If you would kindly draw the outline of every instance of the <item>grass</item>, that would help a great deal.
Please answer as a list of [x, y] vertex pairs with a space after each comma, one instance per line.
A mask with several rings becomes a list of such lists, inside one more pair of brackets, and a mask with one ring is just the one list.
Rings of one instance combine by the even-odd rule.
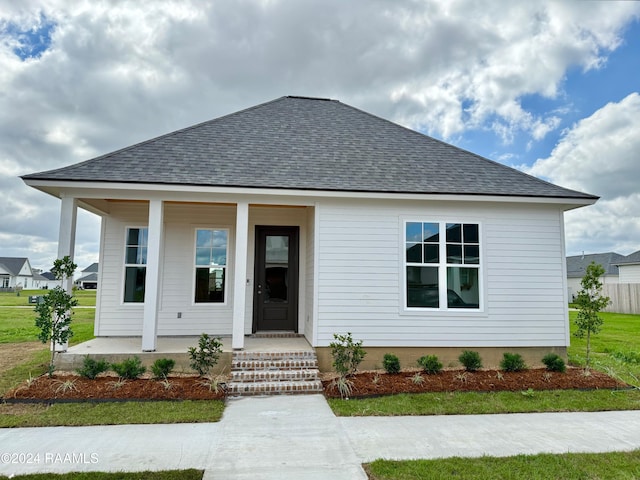
[[62, 474], [45, 473], [41, 474], [14, 475], [10, 477], [0, 475], [0, 479], [9, 478], [13, 480], [43, 480], [47, 479], [62, 480], [201, 480], [205, 471], [192, 469], [186, 470], [156, 471], [132, 472], [77, 472]]
[[494, 457], [464, 458], [455, 457], [445, 459], [400, 461], [378, 460], [364, 466], [371, 480], [410, 480], [427, 479], [433, 480], [470, 479], [499, 479], [522, 480], [550, 479], [577, 480], [587, 479], [594, 480], [640, 478], [640, 450], [629, 452], [621, 452], [594, 454], [572, 453], [560, 455], [547, 454], [527, 455], [499, 458]]
[[[128, 402], [84, 403], [76, 403], [56, 404], [49, 406], [38, 404], [5, 405], [0, 407], [0, 428], [24, 427], [108, 425], [131, 424], [189, 423], [216, 422], [220, 420], [224, 407], [224, 402], [219, 400], [199, 400], [195, 401]], [[2, 413], [7, 409], [11, 413]]]
[[472, 414], [523, 413], [540, 412], [626, 410], [640, 410], [640, 391], [636, 390], [611, 391], [607, 390], [584, 391], [568, 390], [556, 391], [494, 392], [487, 393], [469, 392], [458, 392], [403, 394], [373, 398], [343, 400], [339, 399], [328, 399], [329, 405], [337, 416], [385, 416], [408, 415], [449, 415]]
[[[28, 303], [28, 295], [46, 294], [47, 290], [27, 290], [18, 297], [14, 294], [0, 293], [0, 343], [19, 343], [37, 340], [38, 329], [34, 326], [36, 315], [33, 309], [35, 305]], [[95, 308], [81, 308], [95, 306], [96, 291], [78, 291], [74, 293], [78, 299], [80, 308], [75, 308], [71, 327], [75, 336], [70, 340], [70, 344], [77, 344], [93, 338], [93, 327], [95, 315]]]

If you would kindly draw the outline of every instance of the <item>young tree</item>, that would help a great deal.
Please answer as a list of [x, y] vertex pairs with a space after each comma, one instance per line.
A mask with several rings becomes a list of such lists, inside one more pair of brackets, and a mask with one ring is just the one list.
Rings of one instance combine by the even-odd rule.
[[[51, 356], [49, 368], [49, 376], [53, 374], [55, 357], [57, 344], [65, 344], [73, 334], [70, 327], [72, 310], [78, 302], [65, 288], [58, 286], [48, 292], [35, 307], [35, 311], [38, 315], [35, 321], [36, 327], [40, 329], [38, 337], [44, 344], [51, 340]], [[55, 260], [52, 272], [64, 285], [67, 279], [72, 277], [77, 265], [71, 261], [69, 255], [63, 258]]]
[[575, 302], [578, 308], [578, 314], [575, 322], [578, 328], [574, 335], [580, 338], [586, 337], [586, 368], [589, 368], [590, 362], [590, 338], [599, 332], [603, 323], [603, 319], [597, 314], [610, 303], [610, 298], [602, 295], [602, 283], [599, 277], [605, 273], [604, 268], [600, 265], [592, 262], [587, 268], [584, 276], [581, 281], [582, 288], [578, 294]]

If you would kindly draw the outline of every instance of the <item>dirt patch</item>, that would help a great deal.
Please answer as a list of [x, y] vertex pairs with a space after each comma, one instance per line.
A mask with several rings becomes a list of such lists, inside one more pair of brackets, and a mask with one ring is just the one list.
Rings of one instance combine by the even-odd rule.
[[[398, 374], [387, 374], [383, 372], [361, 372], [349, 378], [352, 383], [352, 393], [351, 398], [406, 393], [473, 391], [480, 392], [542, 390], [575, 389], [613, 389], [626, 387], [626, 385], [598, 371], [590, 371], [587, 375], [583, 369], [575, 368], [568, 368], [566, 373], [550, 372], [545, 369], [532, 369], [520, 372], [506, 372], [495, 370], [485, 370], [474, 372], [465, 372], [461, 370], [449, 370], [433, 375], [415, 372], [402, 372]], [[333, 379], [325, 378], [322, 383], [326, 397], [341, 397]], [[416, 377], [416, 373], [420, 375], [421, 381]]]
[[16, 366], [26, 362], [30, 359], [33, 353], [47, 348], [48, 347], [40, 342], [23, 342], [19, 343], [5, 343], [0, 345], [0, 374], [7, 371]]
[[209, 381], [199, 377], [191, 376], [169, 377], [166, 382], [149, 379], [121, 380], [116, 377], [106, 376], [97, 378], [92, 380], [74, 375], [61, 375], [50, 377], [46, 375], [37, 378], [31, 382], [25, 382], [11, 391], [7, 392], [4, 398], [9, 401], [13, 399], [52, 401], [79, 400], [92, 401], [115, 400], [201, 400], [222, 399], [226, 395], [221, 387], [217, 392], [210, 385]]

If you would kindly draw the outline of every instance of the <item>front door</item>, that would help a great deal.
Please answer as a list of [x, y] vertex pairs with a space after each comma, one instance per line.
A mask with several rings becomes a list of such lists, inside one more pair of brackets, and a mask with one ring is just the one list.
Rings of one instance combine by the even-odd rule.
[[256, 226], [255, 278], [254, 291], [254, 314], [253, 331], [290, 331], [297, 332], [298, 320], [298, 245], [299, 227], [263, 226]]

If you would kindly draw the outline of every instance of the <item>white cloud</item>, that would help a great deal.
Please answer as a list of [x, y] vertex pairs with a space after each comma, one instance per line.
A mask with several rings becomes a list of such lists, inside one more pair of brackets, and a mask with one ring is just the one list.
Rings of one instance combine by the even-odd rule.
[[579, 253], [583, 251], [594, 253], [603, 249], [627, 254], [640, 248], [640, 214], [637, 209], [640, 204], [640, 163], [639, 159], [640, 145], [640, 95], [634, 92], [618, 103], [609, 103], [588, 118], [582, 120], [566, 133], [548, 158], [538, 160], [527, 172], [544, 177], [555, 183], [601, 196], [601, 200], [594, 206], [567, 213], [566, 218], [567, 246], [568, 253]]
[[[35, 232], [22, 213], [35, 194], [15, 180], [16, 170], [24, 173], [56, 168], [286, 94], [333, 97], [389, 119], [448, 138], [459, 137], [469, 128], [490, 128], [507, 143], [521, 131], [537, 142], [559, 126], [560, 111], [537, 115], [522, 107], [522, 98], [527, 95], [558, 96], [568, 68], [597, 69], [606, 63], [606, 55], [618, 46], [622, 29], [640, 12], [640, 4], [632, 2], [478, 2], [466, 0], [452, 2], [322, 1], [302, 0], [293, 2], [234, 0], [203, 2], [198, 0], [110, 1], [26, 0], [4, 4], [0, 12], [0, 106], [0, 166], [0, 182], [13, 203], [10, 212], [3, 206], [1, 232]], [[3, 26], [11, 22], [26, 31], [41, 24], [44, 18], [53, 25], [50, 45], [38, 58], [20, 59], [14, 52], [16, 41]], [[48, 200], [39, 202], [40, 231], [57, 232], [58, 203]], [[55, 234], [47, 233], [44, 238], [55, 241]]]

